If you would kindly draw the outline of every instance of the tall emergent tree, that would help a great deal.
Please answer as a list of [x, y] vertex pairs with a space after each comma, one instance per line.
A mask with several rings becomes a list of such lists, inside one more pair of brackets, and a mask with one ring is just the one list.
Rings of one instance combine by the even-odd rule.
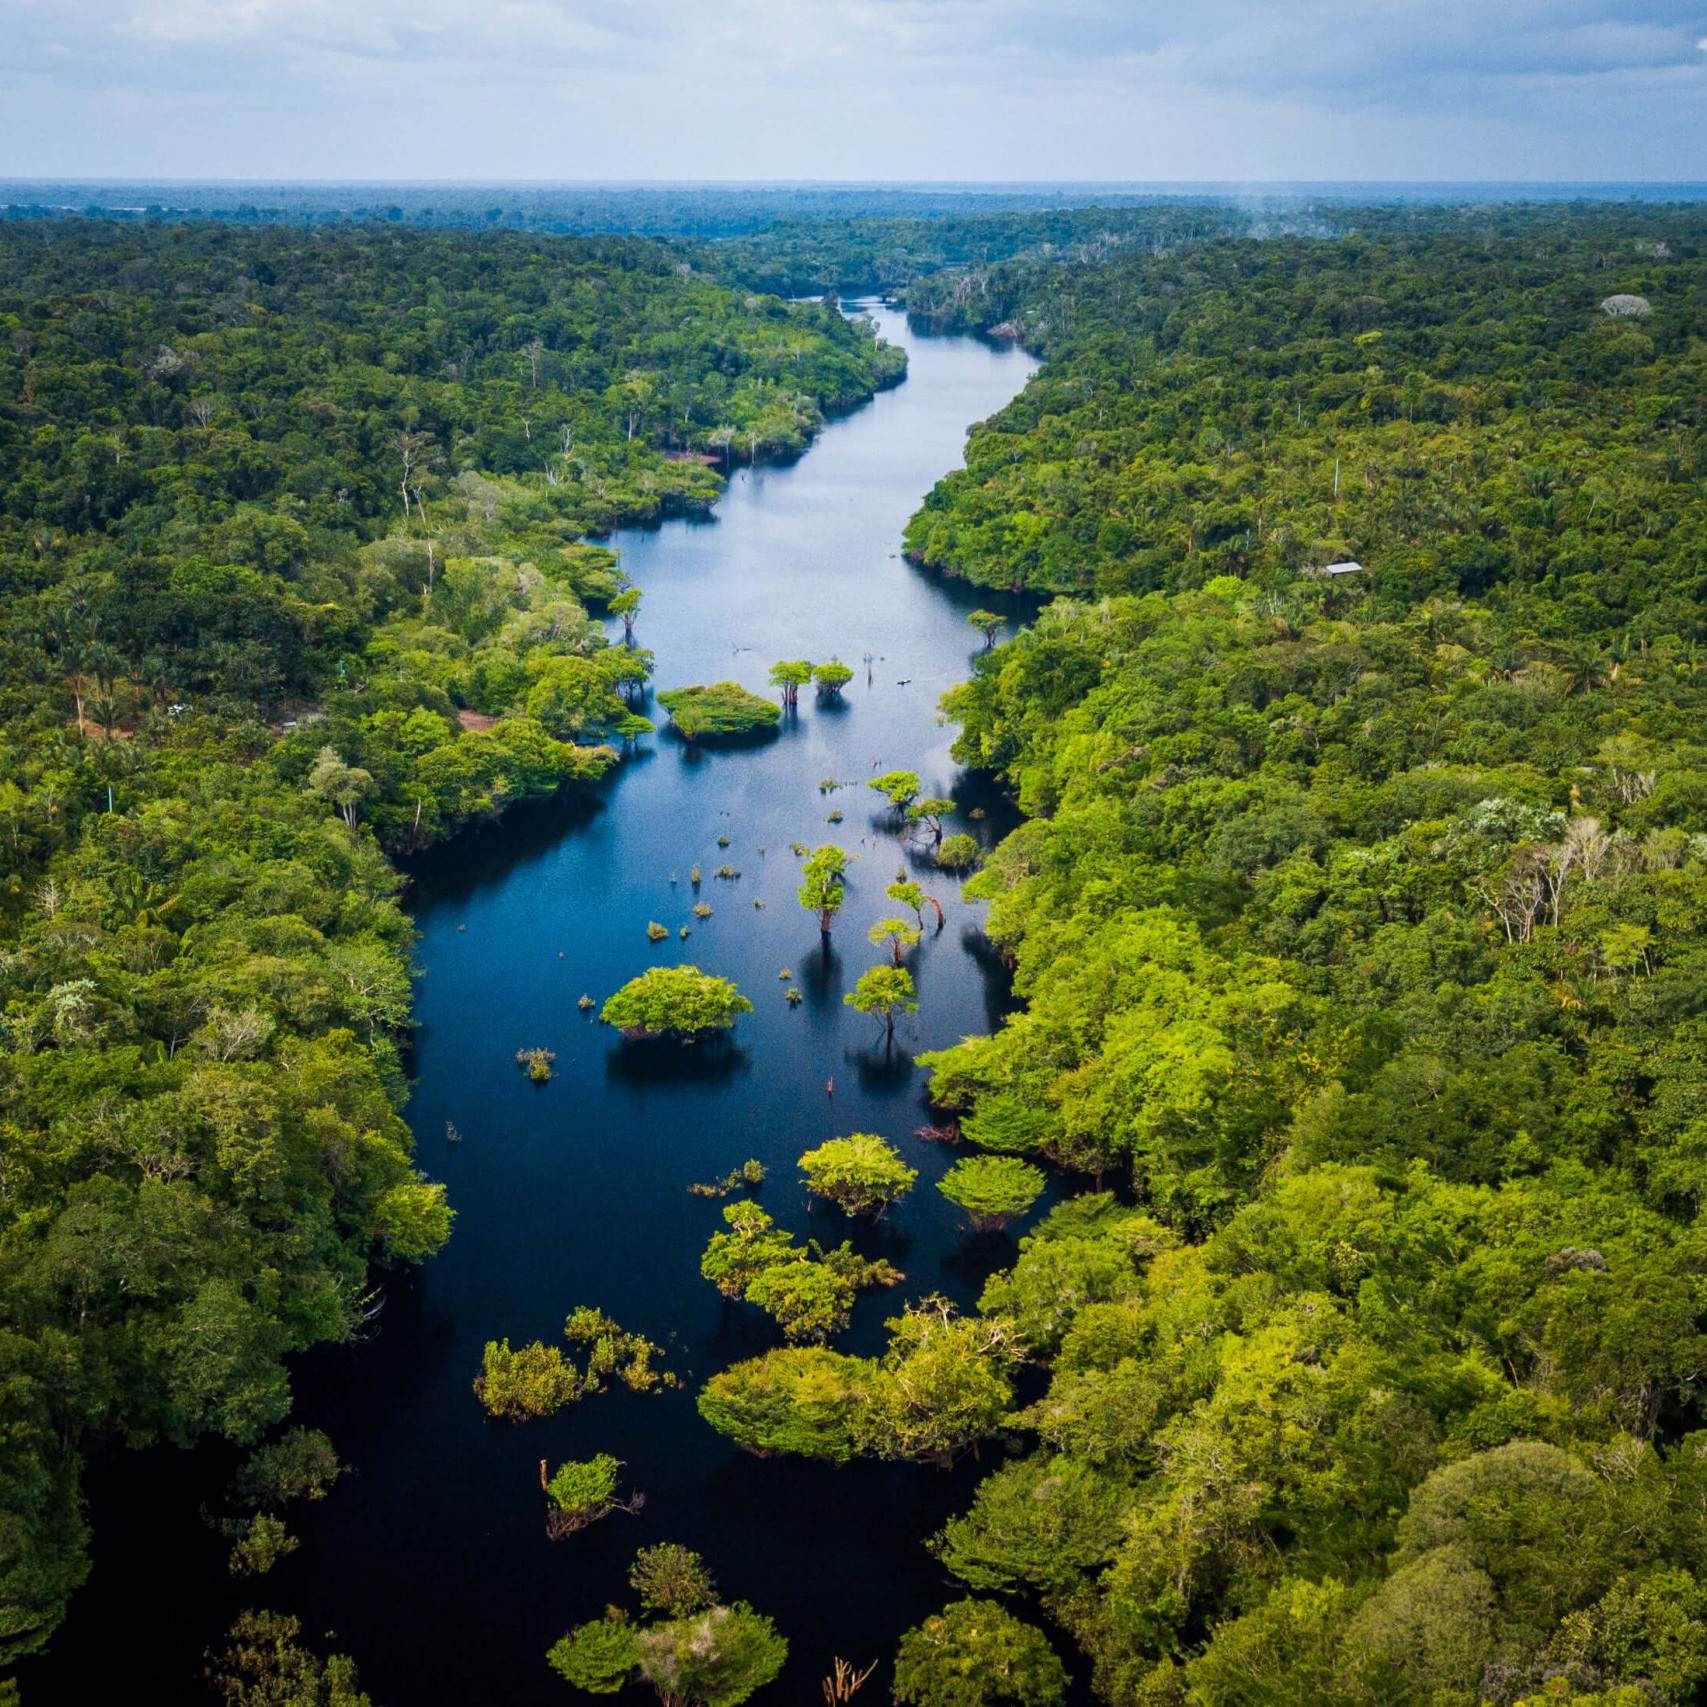
[[830, 935], [834, 917], [844, 903], [845, 890], [842, 878], [847, 866], [847, 854], [833, 845], [824, 845], [815, 850], [805, 861], [798, 893], [800, 905], [817, 915], [821, 934], [826, 937]]
[[968, 623], [985, 636], [985, 652], [993, 649], [996, 636], [1004, 625], [1006, 619], [999, 614], [983, 609], [978, 609], [969, 614]]

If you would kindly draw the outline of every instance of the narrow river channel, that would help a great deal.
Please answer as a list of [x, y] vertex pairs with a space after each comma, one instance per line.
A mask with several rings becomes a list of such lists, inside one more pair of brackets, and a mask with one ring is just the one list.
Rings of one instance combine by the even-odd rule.
[[[703, 1552], [725, 1593], [770, 1614], [791, 1643], [789, 1668], [765, 1699], [812, 1701], [833, 1657], [888, 1660], [900, 1633], [955, 1592], [922, 1543], [965, 1498], [975, 1471], [763, 1462], [736, 1451], [697, 1419], [693, 1393], [709, 1374], [780, 1340], [758, 1313], [725, 1306], [697, 1268], [720, 1207], [686, 1191], [756, 1156], [771, 1170], [759, 1200], [789, 1230], [838, 1242], [848, 1231], [835, 1209], [808, 1210], [795, 1161], [827, 1136], [882, 1133], [922, 1172], [912, 1197], [855, 1241], [907, 1272], [900, 1289], [864, 1296], [838, 1349], [871, 1353], [902, 1299], [937, 1290], [967, 1304], [1013, 1250], [1007, 1236], [971, 1237], [931, 1184], [953, 1158], [912, 1136], [927, 1117], [915, 1054], [991, 1025], [1006, 991], [956, 884], [919, 865], [865, 784], [877, 767], [919, 770], [929, 793], [956, 792], [967, 815], [979, 799], [958, 781], [936, 705], [982, 644], [965, 615], [992, 598], [918, 572], [898, 555], [903, 524], [936, 477], [959, 462], [965, 430], [1021, 388], [1033, 364], [1021, 351], [911, 333], [899, 315], [874, 309], [880, 329], [910, 355], [907, 381], [833, 424], [794, 466], [738, 472], [713, 518], [619, 535], [624, 567], [645, 596], [636, 639], [656, 652], [656, 687], [732, 679], [763, 693], [775, 658], [839, 656], [857, 671], [842, 708], [824, 709], [809, 694], [774, 741], [700, 754], [663, 732], [607, 786], [513, 816], [416, 862], [410, 899], [421, 931], [413, 1123], [423, 1168], [446, 1181], [458, 1217], [452, 1242], [413, 1285], [393, 1285], [372, 1342], [315, 1357], [299, 1378], [299, 1419], [325, 1429], [357, 1473], [298, 1523], [304, 1546], [260, 1583], [232, 1588], [210, 1547], [206, 1603], [155, 1615], [197, 1625], [196, 1649], [215, 1639], [230, 1604], [278, 1605], [355, 1657], [376, 1707], [565, 1704], [575, 1698], [544, 1666], [544, 1650], [570, 1626], [627, 1597], [625, 1573], [636, 1547], [671, 1539]], [[679, 1391], [600, 1394], [550, 1420], [509, 1427], [486, 1422], [469, 1388], [488, 1338], [556, 1340], [571, 1307], [585, 1302], [667, 1346]], [[680, 960], [733, 978], [754, 1004], [727, 1056], [691, 1049], [635, 1061], [613, 1033], [576, 1010], [650, 965]], [[921, 1008], [886, 1052], [879, 1027], [841, 1000], [877, 954], [866, 931], [894, 909], [882, 889], [907, 864], [943, 902], [948, 923], [912, 956]], [[647, 1505], [554, 1546], [544, 1535], [537, 1465], [614, 1453]], [[831, 841], [856, 856], [830, 948], [796, 898], [796, 844]], [[114, 1675], [90, 1650], [103, 1640], [81, 1603], [47, 1669], [56, 1690]], [[146, 1549], [108, 1536], [98, 1496], [96, 1574], [85, 1601], [112, 1606]], [[182, 1637], [146, 1639], [131, 1604], [122, 1670], [132, 1681], [186, 1661]], [[535, 1045], [557, 1052], [555, 1081], [532, 1087], [512, 1057]], [[952, 827], [992, 835], [1003, 810], [995, 800]], [[647, 942], [648, 920], [670, 927], [666, 943]]]

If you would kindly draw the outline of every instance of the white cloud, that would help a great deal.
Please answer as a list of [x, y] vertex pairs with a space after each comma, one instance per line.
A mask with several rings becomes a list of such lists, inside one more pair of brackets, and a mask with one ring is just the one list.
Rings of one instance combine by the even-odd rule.
[[202, 175], [1051, 177], [1560, 176], [1707, 176], [1707, 72], [1700, 0], [1199, 0], [1188, 8], [1169, 0], [0, 0], [0, 162], [11, 172]]

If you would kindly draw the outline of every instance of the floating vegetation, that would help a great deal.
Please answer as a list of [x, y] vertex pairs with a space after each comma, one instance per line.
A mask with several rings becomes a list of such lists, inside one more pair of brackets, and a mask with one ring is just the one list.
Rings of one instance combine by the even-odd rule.
[[785, 992], [787, 1001], [792, 1005], [798, 1005], [805, 999], [798, 986], [792, 986]]
[[689, 1185], [687, 1189], [690, 1195], [705, 1198], [722, 1198], [741, 1188], [756, 1189], [762, 1184], [766, 1176], [766, 1170], [761, 1161], [750, 1159], [719, 1180], [708, 1184], [697, 1183]]
[[732, 880], [739, 879], [741, 874], [739, 869], [725, 864], [712, 873], [715, 879]]
[[833, 792], [844, 785], [835, 777], [827, 777], [820, 780], [817, 786], [821, 793], [826, 794]]
[[791, 981], [794, 975], [791, 969], [787, 968], [783, 968], [778, 975], [779, 980], [786, 981]]
[[466, 932], [468, 928], [466, 923], [459, 923], [456, 927], [457, 932]]
[[765, 902], [761, 899], [755, 899], [753, 903], [755, 910], [764, 910], [765, 906]]
[[594, 1009], [596, 1005], [595, 1000], [587, 993], [583, 993], [578, 1000], [577, 1007], [583, 1012], [588, 1012]]
[[700, 867], [697, 863], [690, 869], [690, 883], [693, 887], [698, 888], [702, 880]]
[[691, 934], [691, 927], [684, 925], [679, 928], [678, 935], [679, 939], [684, 940], [688, 938]]
[[834, 823], [839, 823], [843, 821], [844, 815], [840, 809], [833, 809], [827, 816], [827, 822]]
[[514, 1059], [525, 1071], [529, 1080], [540, 1085], [548, 1082], [553, 1075], [553, 1065], [557, 1057], [555, 1052], [541, 1048], [517, 1049]]
[[462, 1136], [460, 1132], [451, 1121], [447, 1120], [445, 1124], [445, 1139], [448, 1145], [460, 1144]]
[[678, 885], [679, 881], [678, 875], [673, 872], [669, 874], [669, 883], [673, 886]]
[[717, 839], [717, 845], [721, 848], [727, 848], [730, 844], [730, 838], [726, 835], [719, 835]]
[[656, 921], [648, 922], [646, 929], [647, 938], [654, 943], [666, 939], [669, 933], [667, 927]]
[[914, 1135], [917, 1139], [927, 1142], [957, 1145], [962, 1141], [962, 1134], [957, 1122], [951, 1121], [938, 1125], [925, 1125], [915, 1129]]
[[695, 917], [702, 920], [710, 918], [713, 914], [713, 908], [708, 904], [702, 902], [696, 904], [692, 910]]

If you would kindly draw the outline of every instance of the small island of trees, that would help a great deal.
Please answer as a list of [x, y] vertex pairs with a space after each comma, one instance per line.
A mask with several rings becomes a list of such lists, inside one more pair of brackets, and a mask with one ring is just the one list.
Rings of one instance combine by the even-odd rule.
[[781, 722], [782, 710], [777, 704], [726, 680], [709, 686], [697, 685], [662, 691], [655, 697], [669, 713], [674, 727], [688, 742], [722, 739], [772, 730]]
[[655, 968], [631, 980], [606, 1000], [601, 1015], [603, 1021], [616, 1027], [627, 1041], [672, 1037], [687, 1043], [728, 1030], [740, 1014], [754, 1011], [751, 1004], [730, 980], [702, 972], [695, 965]]

